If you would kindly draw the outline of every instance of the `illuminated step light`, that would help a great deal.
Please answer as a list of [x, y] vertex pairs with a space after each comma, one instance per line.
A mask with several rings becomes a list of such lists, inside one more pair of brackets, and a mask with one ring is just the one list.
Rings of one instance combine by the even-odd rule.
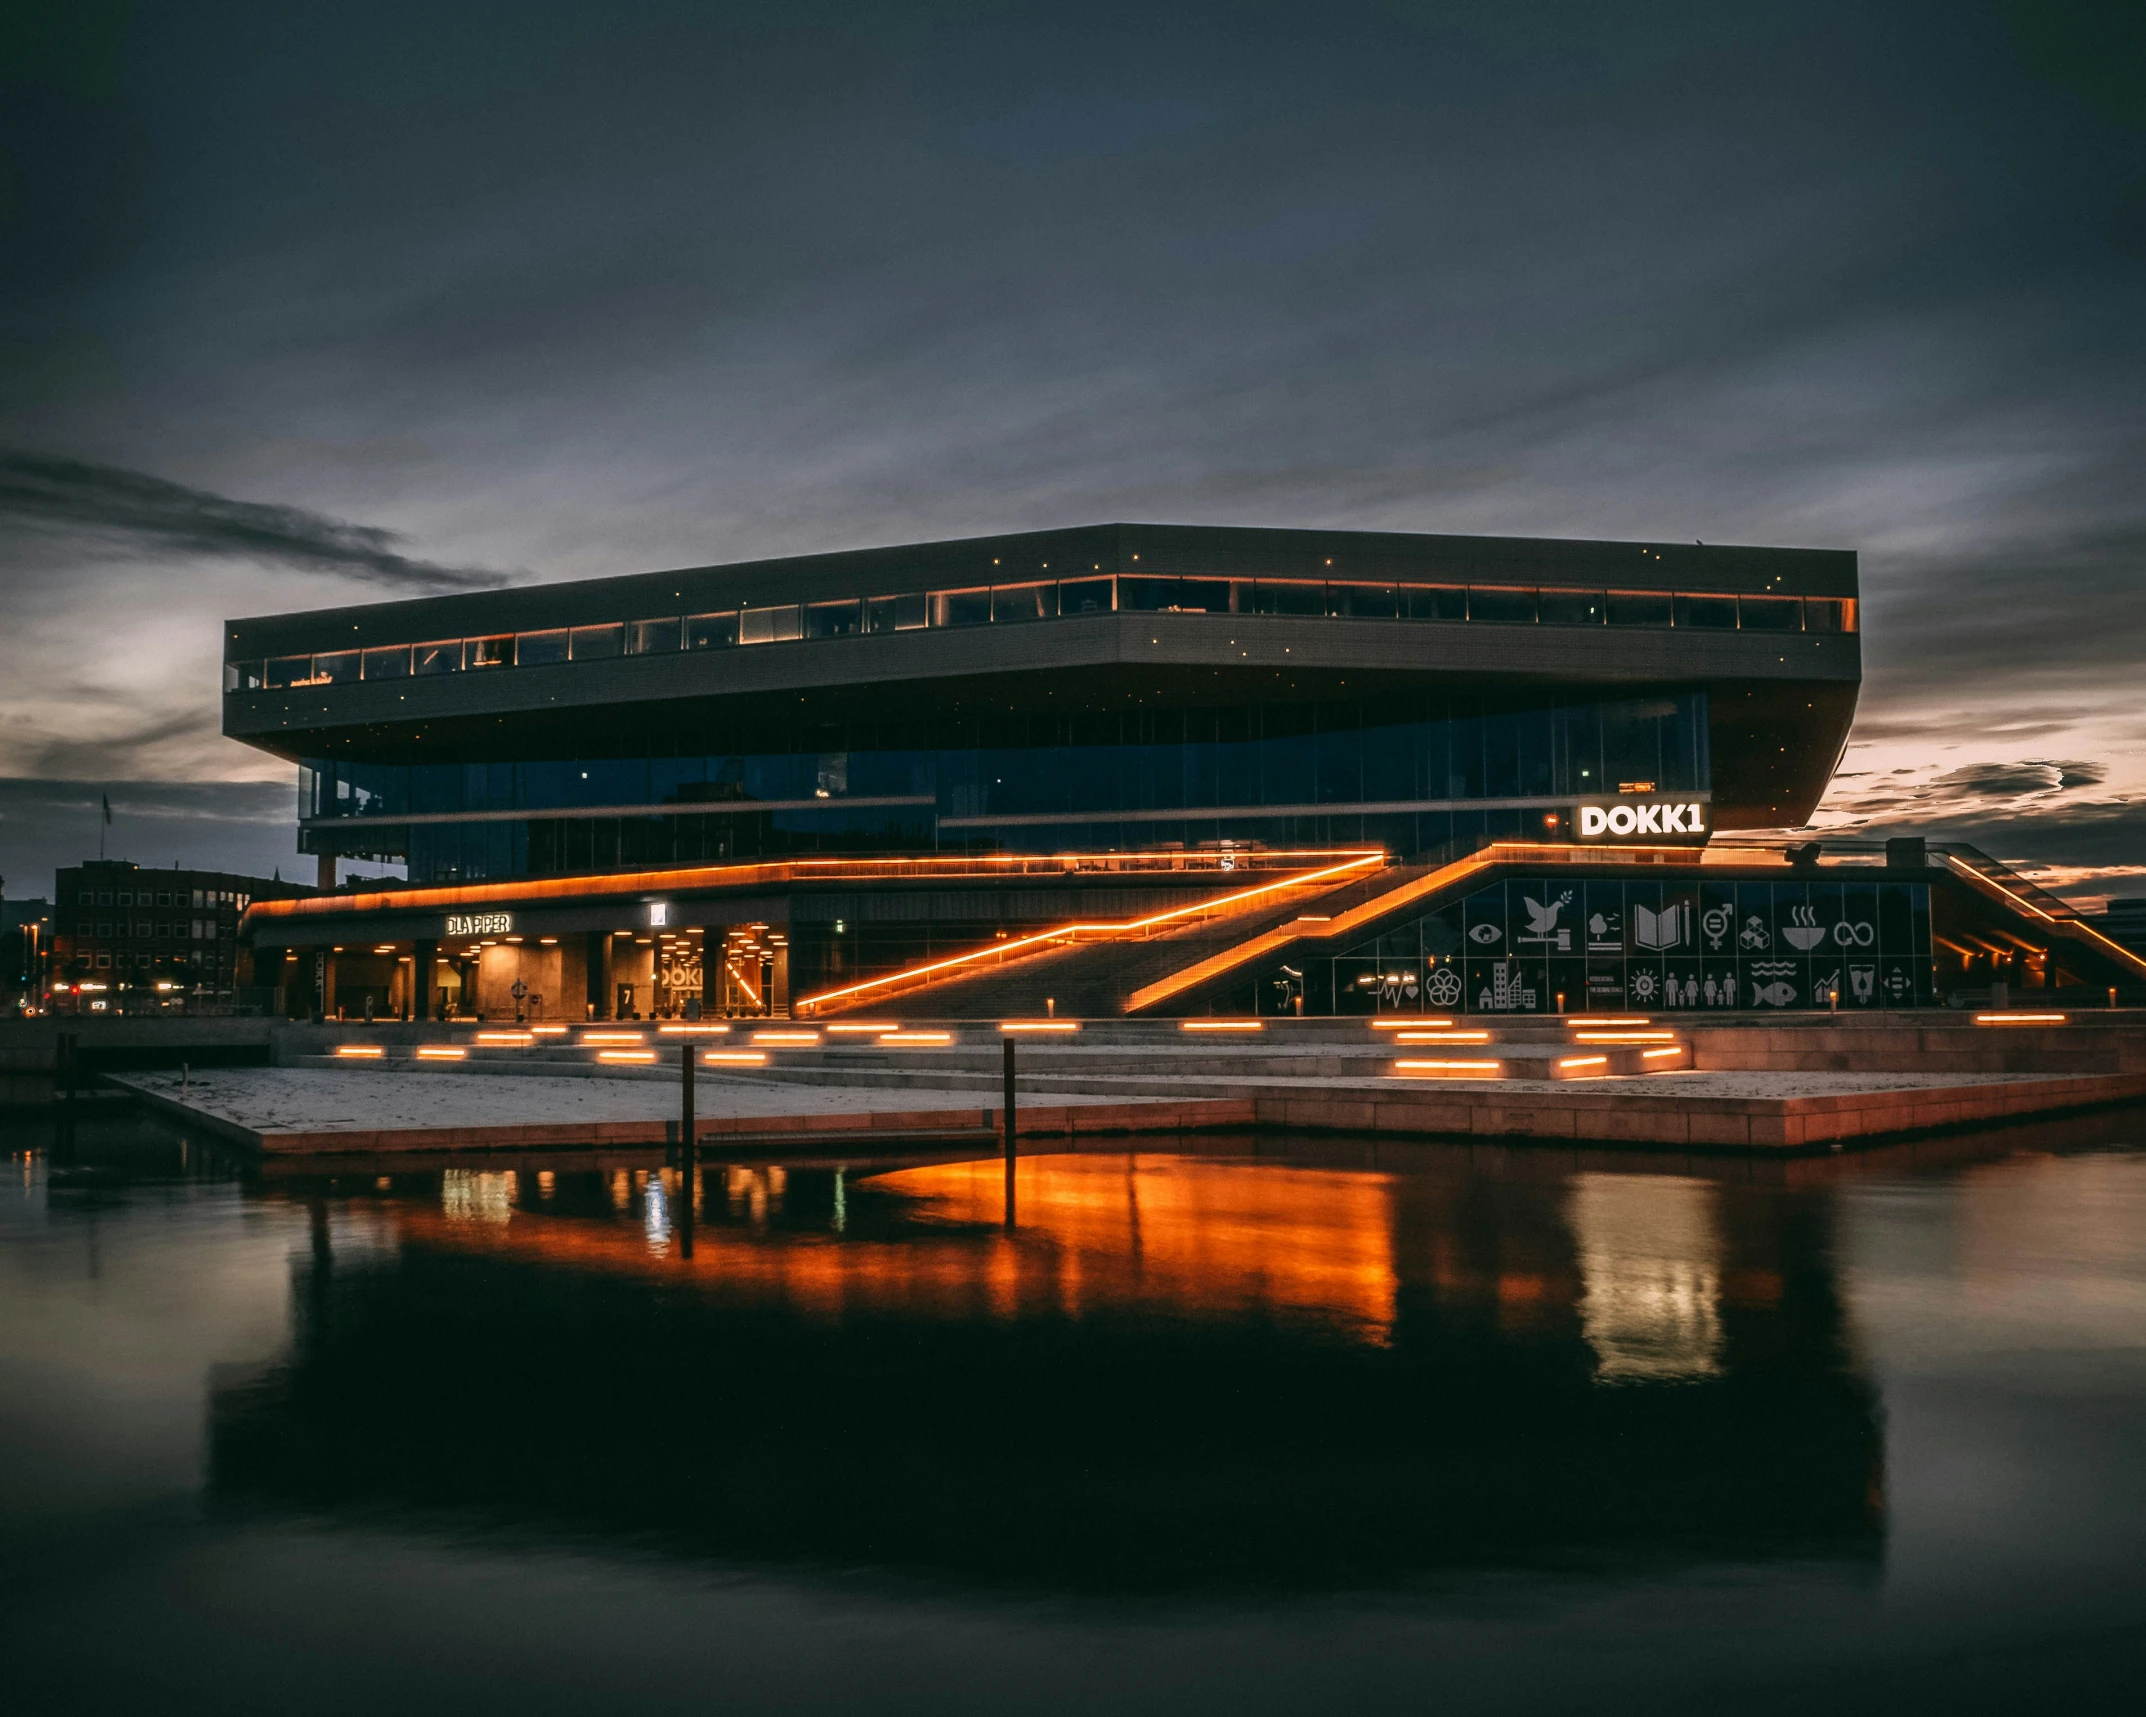
[[1395, 1061], [1393, 1069], [1397, 1075], [1420, 1077], [1503, 1077], [1504, 1062], [1493, 1059], [1403, 1059]]
[[892, 1045], [926, 1046], [951, 1044], [954, 1040], [954, 1033], [941, 1031], [913, 1031], [895, 1030], [881, 1034], [876, 1042]]
[[1605, 1054], [1592, 1056], [1561, 1058], [1556, 1064], [1560, 1070], [1570, 1070], [1594, 1067], [1607, 1068], [1609, 1059]]
[[475, 1035], [474, 1041], [479, 1044], [505, 1046], [526, 1046], [535, 1042], [534, 1034], [526, 1032], [482, 1031]]
[[563, 1036], [569, 1033], [570, 1027], [563, 1025], [535, 1025], [530, 1028], [532, 1034], [540, 1036]]
[[638, 1045], [644, 1043], [646, 1034], [628, 1031], [584, 1031], [579, 1041], [585, 1045]]
[[597, 1058], [600, 1062], [611, 1063], [631, 1063], [648, 1064], [656, 1061], [656, 1052], [652, 1050], [633, 1050], [612, 1049], [599, 1051]]
[[757, 1044], [764, 1044], [788, 1046], [810, 1046], [820, 1044], [821, 1036], [818, 1031], [798, 1031], [765, 1030], [753, 1032], [750, 1040]]
[[460, 1047], [428, 1045], [420, 1047], [416, 1052], [418, 1059], [437, 1060], [452, 1060], [466, 1058], [467, 1051]]
[[725, 1035], [732, 1029], [727, 1023], [704, 1023], [665, 1024], [659, 1027], [659, 1036], [714, 1035]]
[[1643, 1060], [1651, 1061], [1656, 1059], [1675, 1058], [1682, 1056], [1685, 1052], [1682, 1046], [1670, 1048], [1650, 1050], [1643, 1052]]
[[700, 1056], [703, 1063], [709, 1065], [764, 1065], [768, 1058], [763, 1051], [706, 1051]]
[[384, 1055], [384, 1050], [380, 1045], [366, 1044], [346, 1044], [337, 1046], [335, 1053], [341, 1058], [381, 1059]]
[[1264, 1030], [1264, 1022], [1256, 1019], [1238, 1019], [1232, 1020], [1210, 1019], [1180, 1021], [1180, 1029], [1187, 1032], [1260, 1032]]
[[1582, 1031], [1574, 1032], [1574, 1041], [1582, 1043], [1627, 1044], [1675, 1042], [1675, 1032], [1668, 1030], [1634, 1031]]
[[1401, 1043], [1429, 1043], [1436, 1042], [1459, 1043], [1482, 1043], [1490, 1041], [1491, 1033], [1486, 1030], [1448, 1030], [1444, 1031], [1405, 1031], [1398, 1034], [1394, 1041]]
[[999, 1022], [998, 1030], [1005, 1034], [1070, 1034], [1079, 1032], [1081, 1028], [1079, 1021], [1046, 1020], [1008, 1021]]
[[828, 1025], [825, 1029], [828, 1035], [864, 1035], [877, 1036], [900, 1028], [899, 1023], [891, 1021], [849, 1022]]
[[1375, 1031], [1412, 1031], [1453, 1026], [1455, 1022], [1451, 1017], [1416, 1016], [1412, 1017], [1391, 1017], [1376, 1019], [1370, 1022], [1370, 1028]]
[[1573, 1016], [1565, 1022], [1572, 1027], [1643, 1027], [1651, 1024], [1651, 1018], [1646, 1016]]
[[1993, 1025], [2011, 1025], [2037, 1023], [2067, 1023], [2069, 1017], [2063, 1013], [1982, 1013], [1974, 1016], [1976, 1024]]

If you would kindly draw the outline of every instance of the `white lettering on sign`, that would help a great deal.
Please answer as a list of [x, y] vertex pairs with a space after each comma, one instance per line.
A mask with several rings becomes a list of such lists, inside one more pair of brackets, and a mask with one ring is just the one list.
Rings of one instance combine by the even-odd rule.
[[491, 914], [451, 915], [445, 919], [445, 934], [450, 937], [495, 935], [511, 932], [513, 926], [511, 913], [492, 913]]
[[1679, 835], [1698, 836], [1706, 835], [1705, 806], [1699, 802], [1655, 802], [1643, 804], [1585, 805], [1578, 807], [1578, 833], [1583, 840]]

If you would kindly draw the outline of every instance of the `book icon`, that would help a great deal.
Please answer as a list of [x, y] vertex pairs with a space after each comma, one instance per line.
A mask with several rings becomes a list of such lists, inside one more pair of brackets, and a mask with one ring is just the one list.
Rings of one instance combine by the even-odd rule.
[[1668, 950], [1682, 946], [1685, 940], [1690, 907], [1680, 903], [1665, 907], [1658, 913], [1643, 905], [1634, 905], [1634, 943], [1640, 948], [1652, 950]]

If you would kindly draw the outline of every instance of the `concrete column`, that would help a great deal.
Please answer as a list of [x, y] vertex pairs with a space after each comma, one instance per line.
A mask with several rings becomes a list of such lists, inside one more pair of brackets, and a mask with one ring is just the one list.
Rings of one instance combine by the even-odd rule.
[[424, 1021], [432, 1019], [436, 1013], [435, 978], [437, 959], [437, 942], [433, 940], [418, 940], [414, 943], [411, 981], [414, 993], [409, 1013], [414, 1020]]
[[338, 883], [337, 870], [337, 857], [333, 854], [319, 854], [317, 858], [317, 886], [323, 891], [335, 889]]

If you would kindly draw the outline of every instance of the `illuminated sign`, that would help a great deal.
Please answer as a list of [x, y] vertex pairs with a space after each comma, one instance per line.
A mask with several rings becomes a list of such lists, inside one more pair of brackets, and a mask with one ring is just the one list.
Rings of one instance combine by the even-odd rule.
[[648, 909], [648, 922], [653, 928], [667, 925], [667, 902], [651, 902]]
[[444, 934], [449, 937], [468, 937], [504, 934], [513, 931], [513, 921], [510, 912], [466, 915], [451, 915], [446, 918]]
[[1578, 838], [1584, 842], [1703, 843], [1710, 832], [1707, 804], [1702, 801], [1664, 799], [1582, 804], [1576, 807], [1574, 824]]

